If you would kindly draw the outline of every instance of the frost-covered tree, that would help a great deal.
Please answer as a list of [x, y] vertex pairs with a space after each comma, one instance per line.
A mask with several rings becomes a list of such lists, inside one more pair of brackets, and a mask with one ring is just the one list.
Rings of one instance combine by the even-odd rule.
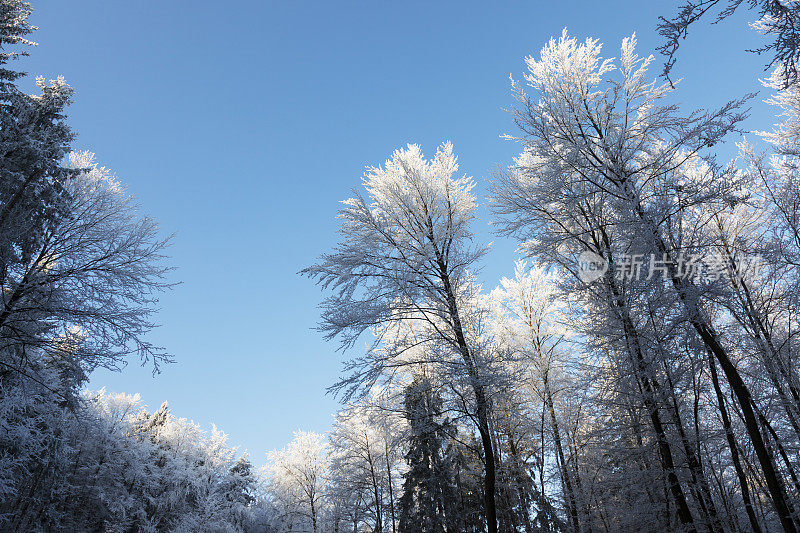
[[26, 95], [17, 84], [25, 74], [11, 68], [13, 61], [28, 54], [23, 48], [35, 44], [27, 38], [35, 28], [28, 22], [32, 7], [18, 0], [0, 0], [0, 430], [0, 530], [18, 531], [265, 531], [268, 516], [255, 510], [256, 481], [248, 460], [227, 444], [225, 435], [215, 428], [208, 434], [190, 421], [173, 416], [165, 404], [152, 415], [142, 408], [137, 397], [80, 391], [90, 372], [98, 366], [119, 369], [133, 352], [157, 368], [169, 358], [145, 338], [152, 326], [157, 293], [167, 287], [162, 259], [166, 240], [160, 237], [156, 221], [141, 215], [127, 192], [109, 170], [96, 165], [93, 154], [69, 152], [73, 136], [64, 118], [73, 91], [60, 77], [50, 82], [37, 78], [38, 95]]
[[[471, 177], [453, 177], [459, 168], [450, 142], [441, 145], [431, 160], [426, 160], [416, 144], [394, 152], [383, 167], [370, 167], [363, 180], [366, 197], [357, 195], [347, 200], [339, 214], [341, 241], [331, 253], [322, 255], [319, 263], [302, 271], [334, 294], [323, 301], [321, 329], [331, 338], [341, 337], [343, 347], [350, 347], [360, 335], [371, 328], [377, 338], [365, 365], [352, 365], [356, 370], [352, 378], [343, 382], [343, 387], [351, 386], [351, 392], [365, 383], [370, 387], [404, 349], [424, 347], [430, 354], [437, 352], [460, 368], [466, 390], [461, 390], [462, 397], [469, 393], [485, 459], [485, 504], [489, 532], [496, 532], [495, 474], [496, 462], [489, 425], [490, 411], [484, 349], [474, 332], [480, 329], [478, 313], [465, 312], [477, 308], [478, 293], [468, 269], [484, 254], [485, 248], [474, 244], [470, 227], [476, 207]], [[397, 334], [403, 335], [403, 342], [398, 342]]]
[[[730, 102], [717, 111], [680, 116], [677, 107], [664, 101], [671, 87], [646, 80], [646, 71], [653, 58], [638, 58], [634, 38], [624, 39], [619, 60], [601, 59], [599, 42], [588, 38], [583, 44], [565, 34], [544, 46], [539, 59], [528, 57], [526, 81], [538, 97], [532, 99], [518, 82], [513, 85], [520, 106], [514, 111], [524, 149], [510, 172], [496, 188], [496, 207], [506, 232], [518, 236], [531, 254], [572, 274], [567, 285], [589, 305], [596, 330], [606, 322], [598, 337], [612, 342], [605, 349], [631, 360], [631, 394], [638, 388], [657, 440], [660, 458], [680, 523], [691, 529], [699, 512], [711, 525], [718, 521], [705, 490], [693, 448], [680, 434], [672, 435], [664, 420], [681, 418], [680, 398], [668, 391], [675, 364], [683, 363], [664, 348], [671, 342], [697, 347], [712, 354], [738, 404], [746, 432], [778, 520], [786, 531], [797, 530], [783, 477], [766, 442], [751, 387], [746, 381], [736, 344], [718, 319], [712, 289], [686, 274], [682, 254], [709, 251], [708, 235], [698, 230], [724, 206], [743, 201], [743, 183], [730, 167], [719, 167], [705, 150], [724, 139], [743, 118], [742, 101]], [[596, 284], [588, 286], [579, 279], [577, 255], [589, 251], [610, 266]], [[623, 258], [638, 253], [664, 272], [661, 277], [644, 279], [624, 273]], [[686, 461], [693, 477], [681, 479], [675, 460]], [[667, 334], [660, 325], [662, 316], [674, 326]], [[692, 511], [687, 492], [696, 500]]]
[[[157, 364], [167, 358], [144, 338], [151, 326], [157, 292], [166, 287], [163, 279], [166, 269], [161, 263], [164, 240], [158, 237], [156, 222], [138, 215], [129, 197], [107, 170], [94, 165], [91, 154], [71, 154], [69, 165], [78, 171], [63, 187], [67, 192], [61, 204], [61, 215], [42, 225], [24, 263], [11, 263], [0, 269], [3, 299], [0, 321], [0, 400], [10, 409], [3, 421], [9, 432], [25, 432], [25, 438], [3, 450], [10, 462], [0, 476], [15, 478], [25, 469], [52, 469], [49, 462], [65, 458], [58, 450], [62, 423], [57, 418], [74, 416], [63, 408], [79, 409], [78, 391], [96, 366], [116, 368], [123, 364], [125, 355], [135, 351]], [[13, 490], [18, 498], [27, 490], [17, 486]], [[46, 481], [34, 479], [34, 487]]]
[[323, 524], [325, 487], [329, 474], [329, 448], [324, 436], [313, 432], [298, 431], [291, 442], [283, 449], [270, 452], [268, 458], [267, 473], [269, 493], [278, 512], [283, 530], [320, 532]]
[[400, 432], [397, 422], [389, 419], [393, 415], [382, 408], [386, 406], [359, 403], [350, 405], [336, 416], [333, 427], [329, 435], [331, 464], [330, 488], [335, 491], [360, 495], [362, 506], [361, 518], [374, 531], [396, 531], [395, 493], [397, 489], [400, 454], [397, 449]]
[[[62, 203], [63, 216], [44, 226], [23, 268], [5, 268], [6, 277], [2, 278], [3, 307], [0, 317], [0, 350], [4, 354], [3, 367], [25, 373], [30, 371], [28, 360], [34, 350], [60, 360], [67, 359], [87, 372], [98, 366], [118, 369], [127, 353], [138, 353], [144, 360], [151, 359], [155, 367], [167, 359], [163, 352], [145, 339], [145, 335], [154, 325], [151, 319], [157, 294], [168, 286], [163, 279], [167, 269], [162, 263], [166, 241], [158, 236], [158, 224], [153, 220], [139, 215], [130, 197], [107, 169], [96, 165], [93, 155], [88, 153], [72, 153], [69, 159], [69, 167], [80, 171], [64, 187], [69, 198]], [[71, 348], [76, 343], [81, 347], [77, 352]]]
[[[217, 430], [207, 433], [191, 422], [173, 416], [165, 405], [151, 415], [144, 410], [137, 396], [101, 393], [84, 392], [77, 412], [70, 412], [50, 400], [35, 404], [39, 436], [29, 435], [25, 439], [37, 438], [37, 456], [27, 458], [17, 471], [15, 485], [0, 498], [0, 524], [4, 530], [23, 531], [35, 530], [242, 531], [258, 525], [251, 511], [249, 494], [255, 482], [248, 472], [246, 457], [236, 457], [236, 450], [226, 445], [226, 436]], [[13, 418], [5, 418], [6, 428], [13, 428]]]
[[[522, 371], [517, 387], [524, 393], [528, 389], [536, 395], [547, 415], [552, 435], [554, 450], [568, 515], [574, 531], [580, 531], [579, 504], [575, 484], [576, 480], [568, 465], [565, 450], [563, 424], [558, 422], [562, 411], [559, 397], [566, 389], [565, 381], [569, 380], [570, 347], [566, 346], [571, 332], [566, 326], [567, 310], [558, 291], [556, 278], [542, 267], [529, 268], [525, 261], [519, 260], [515, 266], [515, 278], [502, 278], [498, 288], [493, 291], [492, 296], [498, 308], [495, 327], [499, 329], [499, 337], [516, 355], [516, 360]], [[517, 413], [516, 418], [523, 419], [522, 413]], [[573, 463], [578, 458], [571, 457]]]
[[[109, 171], [96, 165], [90, 153], [69, 153], [72, 134], [64, 119], [73, 92], [61, 77], [48, 83], [37, 77], [38, 95], [26, 95], [17, 85], [24, 73], [11, 69], [12, 62], [28, 54], [23, 48], [34, 44], [27, 38], [34, 29], [28, 21], [32, 7], [26, 2], [6, 0], [0, 1], [0, 242], [0, 401], [4, 434], [0, 441], [0, 522], [4, 529], [19, 530], [113, 528], [129, 519], [131, 496], [120, 483], [123, 469], [144, 458], [131, 456], [127, 466], [115, 462], [137, 446], [94, 410], [95, 405], [78, 394], [89, 373], [98, 366], [119, 367], [127, 353], [136, 352], [156, 363], [166, 360], [164, 353], [145, 340], [151, 326], [156, 292], [166, 287], [161, 252], [166, 242], [157, 235], [157, 223], [139, 215], [130, 198]], [[114, 504], [100, 503], [109, 493], [119, 497]], [[77, 496], [70, 505], [68, 495]]]
[[336, 479], [338, 487], [361, 494], [364, 502], [364, 520], [371, 522], [371, 528], [375, 531], [383, 531], [383, 507], [386, 484], [383, 452], [380, 438], [363, 413], [351, 407], [347, 412], [338, 413], [330, 436], [332, 453], [332, 468], [339, 474]]
[[422, 533], [441, 533], [459, 530], [458, 502], [453, 447], [453, 439], [456, 430], [449, 420], [441, 415], [442, 407], [441, 396], [432, 388], [432, 383], [423, 376], [419, 376], [406, 388], [404, 406], [409, 426], [406, 457], [408, 469], [404, 477], [402, 495], [399, 501], [399, 517], [400, 531], [414, 531]]
[[28, 21], [32, 8], [28, 3], [16, 0], [2, 0], [0, 7], [0, 202], [0, 378], [14, 372], [40, 382], [42, 361], [79, 375], [99, 366], [118, 368], [124, 355], [135, 352], [155, 365], [167, 359], [164, 353], [144, 338], [151, 327], [156, 293], [166, 287], [163, 277], [167, 269], [160, 265], [165, 241], [159, 236], [156, 222], [139, 214], [135, 205], [111, 172], [96, 165], [92, 153], [68, 153], [73, 136], [66, 124], [64, 112], [73, 92], [61, 77], [49, 83], [36, 79], [42, 95], [26, 95], [16, 84], [25, 73], [11, 69], [12, 62], [27, 54], [24, 48], [35, 44], [27, 38], [35, 28]]
[[0, 4], [0, 152], [0, 266], [4, 276], [17, 267], [23, 267], [29, 260], [45, 226], [62, 216], [62, 202], [69, 197], [64, 187], [74, 172], [63, 164], [63, 158], [68, 152], [73, 135], [65, 122], [64, 112], [72, 97], [72, 90], [61, 77], [48, 83], [41, 77], [36, 80], [41, 95], [27, 95], [19, 89], [15, 83], [26, 73], [10, 69], [10, 63], [28, 54], [22, 47], [35, 45], [27, 37], [35, 28], [27, 21], [32, 11], [30, 4], [19, 0], [3, 0]]

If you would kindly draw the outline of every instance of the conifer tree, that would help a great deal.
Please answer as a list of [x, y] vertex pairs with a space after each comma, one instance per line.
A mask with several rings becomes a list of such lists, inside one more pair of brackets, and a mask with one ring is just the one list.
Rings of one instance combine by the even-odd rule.
[[451, 449], [448, 444], [449, 435], [454, 431], [452, 425], [447, 419], [441, 420], [440, 412], [442, 407], [442, 400], [432, 388], [430, 381], [423, 377], [417, 377], [407, 389], [405, 396], [405, 409], [410, 428], [406, 458], [409, 468], [405, 476], [400, 504], [400, 532], [441, 533], [458, 530], [455, 480]]

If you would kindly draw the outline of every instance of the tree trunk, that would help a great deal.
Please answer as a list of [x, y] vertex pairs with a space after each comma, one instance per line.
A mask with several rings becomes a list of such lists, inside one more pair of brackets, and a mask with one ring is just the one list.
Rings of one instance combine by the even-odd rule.
[[364, 433], [368, 464], [369, 464], [375, 502], [376, 524], [374, 530], [375, 533], [382, 533], [382, 509], [379, 488], [373, 460], [371, 455], [369, 439], [365, 429]]
[[485, 390], [479, 379], [470, 350], [465, 337], [454, 292], [450, 282], [448, 271], [442, 259], [439, 259], [440, 275], [447, 300], [449, 314], [456, 343], [466, 367], [470, 378], [476, 399], [478, 428], [484, 453], [485, 465], [484, 500], [488, 533], [497, 533], [496, 486], [496, 479], [495, 456], [490, 432], [488, 406]]
[[619, 319], [622, 324], [628, 352], [632, 358], [634, 368], [643, 388], [643, 400], [656, 435], [658, 448], [662, 466], [667, 477], [668, 488], [675, 502], [679, 519], [689, 532], [696, 532], [692, 515], [685, 497], [684, 492], [676, 473], [673, 456], [660, 415], [655, 393], [658, 383], [651, 378], [651, 373], [643, 353], [638, 333], [613, 276], [614, 272], [609, 269], [605, 276], [606, 284], [609, 290], [609, 300]]
[[797, 529], [790, 512], [784, 488], [780, 480], [771, 456], [762, 437], [752, 405], [752, 398], [749, 391], [735, 366], [730, 359], [713, 332], [695, 316], [692, 320], [693, 325], [711, 351], [719, 362], [738, 401], [744, 418], [744, 422], [763, 472], [775, 508], [784, 530], [788, 533], [796, 533]]
[[730, 449], [733, 463], [740, 485], [743, 501], [747, 515], [754, 533], [762, 533], [761, 529], [754, 510], [746, 477], [740, 461], [738, 449], [732, 429], [730, 419], [728, 415], [724, 396], [719, 384], [716, 368], [716, 364], [711, 353], [709, 351], [709, 364], [713, 387], [715, 391], [724, 428]]
[[683, 426], [679, 403], [675, 393], [675, 387], [668, 366], [665, 361], [664, 366], [666, 376], [673, 405], [673, 413], [675, 424], [682, 442], [693, 484], [696, 488], [696, 497], [700, 506], [708, 521], [709, 530], [715, 532], [721, 532], [722, 528], [708, 482], [704, 473], [701, 462], [690, 443]]
[[388, 443], [384, 437], [387, 472], [387, 479], [389, 495], [390, 515], [392, 523], [392, 533], [396, 533], [396, 522], [394, 502], [393, 495], [392, 476], [391, 471], [391, 465], [389, 455]]
[[485, 469], [484, 500], [486, 515], [488, 533], [497, 533], [497, 516], [495, 496], [496, 490], [496, 479], [495, 458], [488, 421], [487, 409], [485, 404], [486, 400], [483, 387], [476, 385], [475, 388], [476, 400], [478, 403], [478, 416], [479, 430], [485, 457]]
[[549, 411], [554, 437], [554, 442], [560, 466], [562, 480], [566, 491], [568, 510], [574, 533], [579, 533], [580, 529], [577, 508], [577, 504], [573, 490], [572, 484], [563, 451], [560, 435], [559, 426], [555, 414], [552, 396], [550, 389], [547, 374], [543, 378], [543, 383], [545, 394], [545, 400]]

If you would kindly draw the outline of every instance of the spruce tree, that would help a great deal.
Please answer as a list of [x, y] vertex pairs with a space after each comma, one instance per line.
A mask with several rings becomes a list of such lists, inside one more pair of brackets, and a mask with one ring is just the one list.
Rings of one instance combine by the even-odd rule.
[[432, 388], [430, 381], [423, 377], [417, 377], [407, 389], [405, 395], [405, 413], [410, 425], [409, 448], [405, 458], [410, 468], [404, 478], [403, 491], [399, 504], [400, 508], [399, 531], [421, 533], [441, 533], [458, 530], [453, 522], [457, 515], [457, 492], [454, 484], [455, 474], [448, 442], [454, 428], [448, 419], [439, 420], [443, 401]]
[[30, 4], [19, 0], [0, 0], [0, 258], [3, 276], [13, 275], [13, 265], [27, 262], [36, 245], [41, 232], [58, 217], [63, 206], [66, 193], [65, 182], [77, 172], [68, 168], [63, 162], [73, 136], [65, 121], [64, 110], [69, 105], [73, 91], [61, 77], [47, 82], [40, 76], [36, 80], [40, 95], [28, 95], [16, 85], [25, 72], [9, 69], [9, 63], [29, 54], [15, 47], [35, 45], [25, 37], [36, 29], [27, 21], [32, 11]]
[[470, 438], [454, 442], [449, 449], [449, 454], [452, 458], [456, 492], [455, 510], [449, 518], [448, 523], [448, 531], [468, 533], [484, 533], [486, 525], [486, 515], [482, 505], [483, 493], [481, 474], [484, 459], [481, 444], [473, 435]]

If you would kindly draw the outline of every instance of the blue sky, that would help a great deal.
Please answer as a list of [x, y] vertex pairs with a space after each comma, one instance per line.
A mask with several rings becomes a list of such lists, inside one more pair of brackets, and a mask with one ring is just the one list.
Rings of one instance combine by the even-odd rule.
[[[395, 148], [415, 141], [430, 155], [442, 140], [452, 140], [463, 172], [475, 176], [482, 201], [492, 169], [509, 163], [517, 148], [499, 136], [514, 129], [505, 108], [511, 105], [508, 76], [522, 77], [524, 56], [537, 53], [546, 40], [566, 26], [573, 35], [600, 37], [607, 56], [616, 56], [620, 40], [636, 30], [642, 55], [660, 43], [654, 29], [659, 15], [672, 13], [674, 2], [597, 1], [344, 1], [134, 2], [34, 0], [37, 47], [22, 67], [32, 75], [63, 76], [77, 90], [69, 121], [79, 135], [73, 147], [95, 151], [101, 164], [113, 169], [148, 214], [159, 220], [165, 233], [176, 233], [170, 252], [181, 284], [161, 299], [160, 328], [151, 335], [177, 359], [156, 376], [133, 360], [122, 373], [95, 372], [89, 387], [139, 393], [151, 409], [168, 399], [174, 413], [208, 426], [215, 422], [260, 465], [267, 450], [284, 445], [296, 428], [325, 431], [338, 404], [324, 392], [336, 379], [344, 356], [314, 330], [321, 291], [296, 273], [336, 242], [334, 216], [339, 204], [359, 182], [365, 166], [382, 163]], [[749, 16], [739, 16], [719, 26], [698, 25], [681, 52], [676, 74], [685, 78], [674, 98], [689, 108], [721, 105], [724, 101], [758, 89], [764, 59], [744, 52], [761, 41], [746, 25]], [[480, 276], [488, 286], [513, 271], [514, 244], [491, 236], [486, 215], [475, 228], [494, 245]], [[767, 129], [773, 110], [762, 103], [764, 92], [756, 100], [748, 129]]]

